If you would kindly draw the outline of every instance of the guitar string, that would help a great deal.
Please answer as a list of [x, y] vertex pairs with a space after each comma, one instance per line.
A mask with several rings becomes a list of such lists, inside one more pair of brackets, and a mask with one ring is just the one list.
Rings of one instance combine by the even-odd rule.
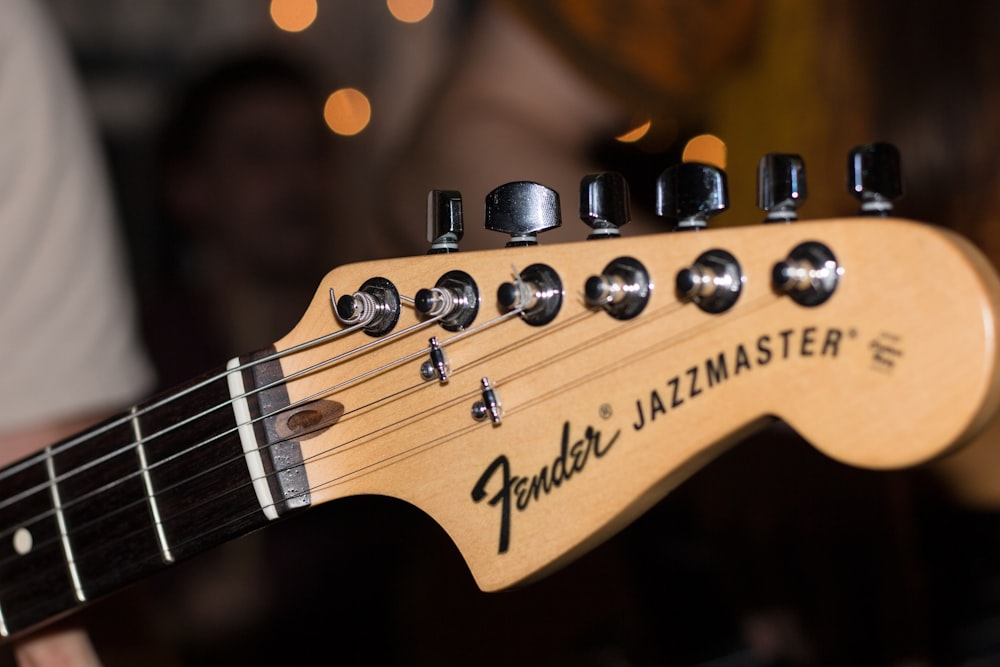
[[[244, 454], [240, 453], [209, 468], [204, 469], [174, 484], [158, 488], [157, 497], [164, 497], [165, 493], [202, 476], [236, 462], [243, 464], [245, 458]], [[373, 406], [414, 390], [434, 386], [425, 382], [421, 382], [345, 413], [338, 423], [348, 420], [356, 414]], [[117, 485], [129, 478], [136, 477], [141, 471], [127, 475], [75, 498], [70, 502], [62, 504], [64, 510]], [[251, 423], [261, 420], [302, 404], [306, 404], [325, 394], [338, 390], [352, 381], [346, 381], [338, 385], [323, 390], [283, 408], [251, 420]], [[467, 329], [444, 341], [441, 345], [450, 344], [456, 340], [518, 315], [520, 311], [512, 311], [475, 328]], [[74, 527], [74, 532], [79, 533], [91, 525], [131, 508], [148, 502], [147, 498], [143, 497], [109, 512], [104, 515], [84, 524]], [[425, 348], [420, 351], [406, 356], [368, 372], [359, 377], [367, 376], [382, 371], [406, 361], [423, 356], [430, 348]], [[55, 510], [49, 510], [36, 515], [19, 525], [25, 527], [54, 514]], [[158, 461], [156, 465], [163, 465], [197, 448], [197, 445]], [[525, 344], [545, 333], [541, 330], [517, 341], [517, 345]], [[285, 442], [291, 438], [286, 438], [258, 447], [257, 451], [261, 451]], [[491, 355], [485, 355], [469, 362], [466, 367], [471, 368], [485, 361]], [[300, 438], [312, 432], [322, 430], [330, 426], [319, 426], [303, 434], [294, 434], [294, 438]], [[254, 478], [232, 490], [233, 492], [251, 486]], [[555, 329], [572, 324], [570, 320], [555, 327], [551, 327], [546, 331], [551, 332]], [[216, 439], [222, 435], [235, 432], [238, 427], [216, 435], [211, 439]], [[15, 528], [0, 532], [0, 538], [10, 535]], [[168, 520], [175, 519], [180, 515], [173, 515], [161, 519], [161, 524]], [[218, 500], [225, 494], [208, 500]], [[267, 473], [265, 479], [276, 473]], [[579, 316], [589, 315], [584, 313]], [[199, 503], [196, 507], [205, 503]]]
[[[218, 373], [140, 409], [136, 406], [130, 411], [106, 424], [100, 425], [53, 447], [14, 463], [0, 471], [0, 481], [20, 472], [42, 461], [46, 458], [75, 447], [113, 428], [130, 422], [156, 408], [164, 406], [183, 396], [221, 380], [230, 374], [261, 365], [333, 340], [364, 328], [364, 322], [326, 335]], [[431, 325], [443, 318], [443, 314], [422, 321], [405, 329], [379, 338], [367, 344], [297, 372], [228, 399], [223, 402], [142, 438], [143, 443], [149, 442], [164, 434], [177, 429], [218, 410], [232, 406], [233, 402], [284, 384], [299, 377], [320, 371], [344, 359]], [[59, 475], [53, 481], [57, 484], [74, 475], [121, 455], [138, 446], [138, 441], [122, 447]], [[520, 314], [521, 308], [516, 308], [486, 323], [461, 332], [447, 340], [454, 341], [496, 321]], [[20, 500], [34, 492], [40, 492], [50, 487], [51, 481], [47, 481], [14, 497], [0, 501], [0, 509]], [[413, 298], [400, 295], [400, 302], [413, 306]], [[218, 435], [223, 438], [227, 433]]]
[[[198, 381], [194, 384], [181, 390], [171, 391], [170, 395], [157, 400], [141, 408], [137, 407], [134, 413], [127, 410], [118, 417], [112, 418], [108, 423], [100, 424], [52, 447], [53, 455], [72, 449], [114, 428], [127, 424], [133, 419], [144, 415], [153, 410], [164, 407], [172, 402], [226, 378], [229, 374], [243, 371], [332, 341], [364, 328], [365, 324], [359, 324], [312, 339], [253, 361], [222, 371]], [[46, 458], [44, 453], [38, 453], [16, 462], [0, 470], [0, 481]]]
[[[167, 456], [145, 469], [151, 470], [191, 453], [228, 435], [236, 433], [241, 425], [251, 425], [286, 411], [293, 410], [371, 376], [427, 354], [431, 348], [427, 347], [320, 391], [288, 405], [213, 435], [207, 439]], [[283, 380], [264, 385], [258, 391], [302, 377], [307, 372], [317, 372], [368, 349], [377, 341], [367, 344], [288, 376]], [[520, 310], [515, 309], [477, 326], [461, 331], [439, 343], [442, 347], [487, 328], [497, 325], [520, 314]], [[77, 473], [112, 459], [135, 448], [139, 443], [133, 442], [128, 445], [113, 451], [56, 477], [56, 483], [61, 482]], [[143, 470], [137, 470], [62, 504], [64, 510], [97, 494], [143, 474]], [[46, 481], [0, 502], [0, 510], [21, 501], [36, 493], [45, 492], [51, 484]], [[440, 317], [436, 317], [397, 333], [397, 338], [439, 321]], [[197, 416], [203, 417], [216, 409], [231, 407], [234, 401], [249, 395], [251, 391], [216, 406], [213, 410], [205, 410]], [[176, 424], [141, 439], [141, 443], [149, 443], [154, 437], [174, 429]], [[27, 520], [26, 524], [54, 515], [54, 510], [48, 510]], [[220, 464], [214, 468], [236, 461], [244, 460], [245, 454], [241, 454]], [[258, 452], [277, 443], [254, 448]], [[0, 531], [0, 539], [12, 531]], [[185, 420], [185, 424], [193, 422], [194, 418]], [[530, 342], [529, 337], [520, 342]], [[385, 343], [388, 336], [380, 340]]]
[[[421, 451], [435, 445], [435, 440], [416, 446], [370, 464], [358, 470], [346, 473], [339, 478], [332, 479], [314, 486], [310, 484], [310, 489], [314, 491], [323, 488], [342, 483], [344, 478], [355, 476], [362, 473], [369, 468], [377, 466], [391, 465], [391, 461], [407, 454], [415, 455]], [[621, 332], [617, 329], [605, 333], [598, 337], [579, 344], [575, 348], [570, 348], [550, 357], [542, 362], [542, 365], [547, 365], [567, 356], [576, 355], [581, 349], [593, 345], [595, 341], [616, 336]], [[662, 349], [682, 342], [692, 336], [697, 335], [698, 330], [689, 330], [683, 334], [677, 335], [662, 342], [656, 349]], [[405, 418], [394, 423], [358, 437], [354, 441], [372, 437], [380, 431], [391, 428], [401, 426], [409, 418]], [[481, 425], [477, 423], [473, 423], [462, 429], [436, 439], [443, 442], [447, 439], [451, 439]], [[469, 397], [475, 396], [476, 392], [472, 391], [463, 396], [456, 397], [446, 403], [435, 406], [437, 410], [444, 409], [458, 401], [468, 400]], [[623, 362], [619, 359], [606, 365], [597, 375], [602, 375], [621, 366]], [[500, 379], [498, 383], [507, 383], [530, 370], [534, 371], [536, 367], [530, 369], [524, 369], [513, 374]], [[313, 456], [309, 460], [328, 455], [333, 450], [342, 448], [353, 441], [349, 441]], [[629, 356], [634, 359], [654, 353], [648, 347]], [[203, 505], [215, 500], [248, 485], [244, 484], [215, 498], [208, 500], [199, 504]], [[516, 406], [505, 410], [505, 414], [513, 414], [519, 411], [520, 407]], [[576, 382], [566, 382], [563, 387], [568, 388], [573, 386]], [[250, 514], [241, 516], [236, 520], [241, 520], [255, 513], [251, 512]], [[536, 400], [547, 400], [551, 395], [540, 397]], [[525, 407], [533, 404], [537, 401], [526, 401]], [[745, 309], [744, 315], [749, 314], [753, 309]], [[119, 537], [119, 540], [127, 538], [130, 534]], [[644, 323], [648, 323], [651, 318], [644, 318]], [[169, 518], [178, 518], [182, 512]], [[202, 536], [210, 533], [214, 531], [206, 531]], [[419, 384], [414, 387], [421, 387], [427, 385]], [[470, 365], [480, 362], [477, 360]], [[190, 539], [199, 539], [197, 536]], [[591, 313], [583, 313], [584, 316]], [[551, 328], [545, 331], [551, 332]], [[86, 555], [92, 555], [91, 551]]]
[[[441, 317], [435, 317], [353, 349], [284, 377], [233, 397], [148, 435], [141, 440], [142, 443], [148, 443], [168, 433], [176, 430], [221, 409], [230, 408], [234, 402], [310, 374], [324, 370], [339, 362], [427, 327], [438, 321]], [[130, 451], [139, 445], [134, 441], [119, 448], [62, 473], [55, 478], [54, 482], [58, 484], [73, 476]], [[44, 451], [0, 471], [0, 481], [46, 459]], [[0, 501], [0, 510], [34, 493], [48, 489], [51, 481], [46, 482], [25, 490], [16, 496]], [[128, 413], [121, 423], [128, 422], [142, 414], [144, 410], [138, 410], [135, 414]], [[237, 368], [249, 368], [264, 361], [246, 363], [234, 368], [232, 372], [237, 372]], [[228, 374], [221, 373], [213, 377], [215, 382], [220, 381]], [[343, 334], [356, 331], [358, 326], [339, 332]], [[53, 456], [66, 449], [55, 449], [51, 452]], [[86, 441], [81, 439], [79, 445]]]
[[[253, 481], [252, 479], [215, 497], [201, 501], [195, 505], [187, 508], [186, 510], [167, 517], [161, 520], [161, 524], [167, 521], [178, 518], [187, 513], [212, 502], [219, 500], [223, 497], [247, 488], [252, 485]], [[457, 338], [475, 333], [475, 329], [482, 329], [493, 323], [509, 319], [519, 314], [519, 311], [511, 311], [497, 318], [493, 321], [483, 324], [476, 328], [471, 328], [457, 334], [445, 342], [449, 343], [453, 341]], [[126, 508], [118, 508], [80, 526], [74, 527], [74, 532], [80, 534], [83, 530], [107, 519], [108, 516], [116, 514]], [[524, 338], [517, 342], [518, 345], [535, 338], [552, 332], [557, 328], [561, 328], [572, 323], [568, 321], [558, 325], [558, 327], [550, 327], [546, 330], [540, 330]], [[122, 541], [139, 533], [146, 532], [146, 528], [141, 528], [116, 538], [116, 541]], [[433, 387], [425, 382], [423, 382], [395, 393], [396, 395], [424, 387]], [[486, 355], [477, 359], [470, 361], [464, 368], [471, 368], [483, 362], [490, 355]], [[389, 396], [375, 401], [365, 406], [361, 406], [356, 410], [350, 411], [354, 413], [378, 403], [392, 398], [394, 395]], [[56, 543], [58, 540], [58, 536], [54, 539], [37, 545], [38, 548]], [[140, 505], [147, 502], [144, 497], [130, 504], [132, 506]], [[83, 555], [93, 555], [94, 549], [84, 553], [78, 553], [76, 560]], [[279, 444], [286, 440], [282, 440], [264, 446], [258, 449], [270, 447]], [[243, 461], [243, 454], [234, 457], [230, 461]], [[173, 487], [168, 487], [158, 490], [158, 495], [162, 495], [167, 490]], [[458, 397], [448, 403], [453, 404], [455, 400], [467, 400], [467, 397]], [[0, 563], [2, 565], [17, 558], [17, 555]], [[591, 315], [585, 312], [573, 317], [576, 318]], [[110, 548], [115, 545], [111, 542], [106, 544], [104, 548]], [[190, 480], [186, 480], [171, 486], [178, 486]], [[477, 392], [470, 392], [467, 396], [473, 396]], [[311, 457], [302, 463], [306, 463], [311, 459], [317, 457]], [[368, 436], [362, 435], [356, 439], [361, 439]], [[325, 455], [326, 452], [321, 452], [318, 456]], [[409, 359], [420, 354], [415, 355], [409, 355]], [[326, 427], [320, 427], [315, 430], [321, 430]], [[225, 464], [219, 464], [216, 468], [220, 467]], [[273, 472], [264, 476], [269, 477]], [[176, 548], [176, 544], [171, 546]], [[297, 434], [296, 437], [302, 437]]]
[[[364, 474], [366, 470], [378, 465], [392, 465], [393, 459], [404, 460], [421, 452], [464, 434], [476, 428], [486, 426], [481, 423], [472, 423], [458, 430], [390, 456], [355, 471], [327, 481], [315, 487], [311, 486], [309, 492], [343, 483], [345, 478], [353, 475]], [[180, 542], [175, 543], [174, 547], [178, 549], [188, 544], [233, 525], [249, 519], [260, 512], [256, 503], [250, 503], [248, 512]], [[638, 350], [627, 358], [636, 360], [677, 344], [699, 333], [691, 330], [665, 340], [658, 344], [655, 351], [646, 348]], [[548, 400], [559, 392], [551, 392], [547, 395], [541, 396], [505, 411], [505, 414], [513, 414], [540, 401]], [[610, 362], [590, 377], [602, 376], [622, 366], [622, 359], [617, 359]], [[161, 562], [158, 556], [148, 556], [141, 561]], [[571, 388], [576, 383], [572, 381], [563, 384], [563, 388]], [[608, 332], [601, 337], [611, 337], [618, 332]], [[577, 349], [592, 344], [592, 340], [577, 347]], [[514, 376], [507, 376], [500, 381], [507, 382]], [[739, 316], [750, 314], [748, 310]], [[475, 395], [474, 391], [467, 396]]]
[[[546, 336], [565, 327], [573, 325], [577, 318], [591, 315], [590, 311], [586, 311], [553, 326], [538, 330], [509, 345], [513, 348], [529, 344], [536, 338]], [[521, 311], [516, 309], [483, 324], [464, 330], [441, 342], [442, 347], [451, 344], [456, 341], [519, 315]], [[300, 400], [290, 405], [254, 419], [249, 423], [254, 423], [284, 411], [290, 410], [300, 405], [308, 403], [326, 394], [336, 391], [358, 378], [354, 378]], [[75, 498], [63, 506], [64, 510], [101, 492], [106, 491], [128, 478], [137, 477], [143, 471], [136, 471]], [[213, 440], [236, 431], [238, 426], [196, 445], [175, 453], [151, 466], [150, 468], [168, 463], [172, 460], [184, 455]], [[429, 348], [424, 349], [366, 373], [358, 377], [365, 377], [397, 365], [408, 360], [422, 356], [428, 352]], [[235, 461], [243, 462], [244, 456], [242, 453], [199, 473], [191, 477], [201, 476]], [[19, 525], [23, 527], [52, 515], [55, 510], [49, 510], [28, 519]], [[345, 421], [343, 417], [350, 418], [352, 414], [368, 408], [393, 396], [389, 396], [346, 413], [339, 421]], [[468, 369], [487, 361], [496, 351], [465, 364]], [[256, 448], [260, 451], [284, 441], [279, 441]], [[409, 389], [435, 386], [424, 382]], [[10, 534], [15, 528], [0, 532], [0, 538]], [[172, 486], [158, 489], [158, 496], [169, 490]], [[148, 500], [142, 498], [129, 505], [143, 504]], [[129, 507], [123, 507], [119, 509], [123, 511]], [[299, 433], [294, 437], [302, 437]], [[42, 488], [48, 488], [46, 483]]]
[[[366, 434], [368, 435], [359, 436], [358, 440], [359, 439], [362, 439], [366, 437], [372, 437], [370, 436], [374, 434]], [[587, 342], [583, 345], [589, 345], [593, 344], [593, 340]], [[559, 357], [565, 356], [565, 354], [559, 354], [561, 355], [557, 355], [557, 357], [553, 357], [552, 359]], [[610, 332], [605, 336], [615, 334], [618, 332]], [[419, 387], [424, 386], [422, 382], [421, 384], [417, 385], [415, 385], [415, 387]], [[240, 460], [241, 457], [235, 457], [234, 460]], [[505, 378], [504, 380], [505, 382], [509, 380], [511, 378]], [[464, 398], [460, 397], [455, 400], [464, 400], [462, 399]], [[218, 498], [219, 497], [210, 499], [211, 500], [217, 500]], [[552, 328], [550, 328], [546, 331], [551, 332]], [[643, 318], [648, 321], [650, 319], [648, 318]], [[369, 406], [362, 406], [362, 408], [367, 407]], [[474, 391], [473, 393], [468, 395], [474, 395]], [[137, 502], [143, 502], [143, 500], [141, 500]], [[404, 393], [402, 392], [397, 392], [397, 394], [400, 393]], [[418, 355], [411, 355], [414, 356], [420, 356]], [[348, 443], [343, 443], [346, 444], [350, 444]], [[569, 353], [573, 353], [575, 352], [571, 352]], [[275, 444], [277, 443], [273, 443], [271, 444]], [[175, 518], [177, 517], [173, 517], [171, 518]]]
[[[406, 418], [393, 424], [390, 424], [373, 432], [359, 436], [352, 441], [345, 443], [343, 443], [337, 447], [321, 452], [303, 462], [305, 463], [316, 458], [327, 455], [331, 450], [348, 445], [355, 441], [370, 437], [375, 433], [386, 428], [397, 426], [406, 420]], [[214, 498], [205, 500], [201, 502], [196, 506], [188, 509], [188, 511], [195, 509], [195, 507], [203, 506], [213, 501], [217, 501], [226, 495], [236, 492], [249, 486], [253, 482], [248, 482], [238, 486], [235, 488]], [[437, 409], [442, 409], [448, 406], [453, 405], [457, 402], [465, 401], [479, 392], [475, 391], [470, 391], [464, 396], [455, 397], [455, 398], [442, 405], [436, 406]], [[78, 554], [77, 559], [78, 561], [80, 556], [93, 556], [95, 551], [98, 551], [113, 547], [113, 543], [109, 543], [95, 550], [91, 550], [87, 552]], [[138, 533], [146, 532], [148, 531], [148, 527], [136, 530], [116, 538], [118, 542], [133, 536]], [[528, 337], [533, 338], [550, 334], [554, 331], [555, 327], [550, 327], [544, 330], [540, 330], [534, 334]], [[489, 355], [484, 356], [472, 361], [463, 368], [469, 368], [483, 362]], [[620, 330], [606, 332], [600, 338], [606, 338], [618, 334]], [[584, 347], [593, 343], [594, 340], [600, 340], [598, 338], [578, 344], [578, 347]], [[594, 313], [585, 312], [573, 317], [579, 318], [592, 315]], [[187, 511], [178, 513], [171, 517], [164, 519], [164, 521], [177, 518]], [[237, 521], [242, 520], [254, 514], [253, 510], [248, 514], [240, 517], [236, 519]], [[80, 533], [84, 527], [75, 527], [74, 532]], [[421, 383], [416, 387], [430, 386], [434, 385], [426, 385], [426, 383]], [[88, 523], [93, 524], [100, 522], [100, 518]], [[179, 548], [179, 544], [176, 543], [171, 546], [175, 549]], [[569, 325], [569, 322], [565, 322], [560, 325], [560, 327]], [[145, 502], [145, 499], [143, 499], [134, 504], [140, 504]], [[233, 460], [238, 460], [242, 459], [242, 456], [236, 458]], [[474, 427], [479, 424], [475, 423], [470, 426]], [[49, 543], [55, 543], [55, 540], [50, 540]], [[191, 539], [198, 539], [198, 536], [197, 536]], [[212, 532], [208, 530], [205, 534]], [[272, 443], [272, 446], [279, 443]], [[152, 557], [146, 560], [153, 560]], [[649, 321], [650, 317], [645, 319]], [[255, 507], [259, 507], [259, 505], [254, 505]], [[54, 565], [53, 567], [58, 567], [58, 565]], [[179, 543], [181, 544], [187, 543], [185, 542]], [[39, 545], [40, 548], [43, 545]], [[456, 372], [461, 372], [457, 370]], [[367, 406], [362, 406], [363, 408]]]

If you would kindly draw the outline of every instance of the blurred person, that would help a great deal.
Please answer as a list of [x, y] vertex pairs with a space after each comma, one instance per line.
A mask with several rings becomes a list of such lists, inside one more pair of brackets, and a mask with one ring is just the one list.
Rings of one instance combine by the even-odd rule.
[[330, 240], [335, 231], [332, 196], [335, 189], [331, 136], [322, 119], [323, 100], [318, 84], [304, 67], [276, 54], [234, 55], [205, 69], [182, 88], [159, 137], [157, 178], [163, 204], [160, 231], [159, 279], [146, 296], [145, 335], [163, 385], [170, 386], [223, 362], [233, 355], [268, 346], [289, 331], [304, 311], [323, 274], [333, 266]]
[[[123, 270], [108, 187], [95, 143], [64, 49], [38, 3], [28, 0], [9, 0], [0, 4], [0, 123], [4, 129], [0, 147], [0, 281], [5, 286], [0, 318], [0, 374], [5, 386], [0, 407], [0, 459], [5, 465], [86, 427], [148, 390], [151, 378], [134, 330], [132, 308]], [[14, 657], [22, 667], [91, 667], [99, 663], [84, 632], [56, 626], [25, 638], [14, 646]]]
[[[201, 67], [178, 86], [158, 134], [156, 150], [156, 186], [162, 204], [153, 282], [143, 293], [143, 333], [162, 388], [169, 388], [239, 355], [267, 347], [287, 333], [302, 316], [323, 274], [333, 266], [330, 240], [336, 230], [332, 202], [335, 185], [331, 134], [323, 122], [321, 86], [307, 67], [288, 56], [263, 51], [229, 55]], [[250, 535], [183, 565], [153, 583], [160, 602], [156, 615], [185, 664], [214, 664], [223, 659], [246, 664], [261, 660], [269, 646], [263, 629], [287, 612], [287, 600], [268, 574], [272, 551], [295, 547], [308, 537], [291, 527]], [[285, 577], [285, 587], [311, 572], [300, 567]]]

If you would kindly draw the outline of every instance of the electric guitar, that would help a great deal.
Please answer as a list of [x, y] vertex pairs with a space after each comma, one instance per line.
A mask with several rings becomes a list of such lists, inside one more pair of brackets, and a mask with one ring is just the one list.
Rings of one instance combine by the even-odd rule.
[[611, 536], [728, 446], [774, 419], [782, 419], [825, 454], [849, 464], [880, 469], [914, 465], [941, 455], [976, 433], [996, 408], [1000, 387], [997, 352], [1000, 284], [986, 260], [968, 242], [947, 231], [893, 218], [859, 218], [768, 225], [386, 260], [340, 267], [326, 276], [301, 322], [272, 348], [234, 359], [228, 365], [0, 471], [0, 635], [10, 638], [184, 558], [308, 507], [356, 494], [382, 494], [410, 502], [436, 520], [454, 541], [482, 590], [495, 591], [542, 576]]

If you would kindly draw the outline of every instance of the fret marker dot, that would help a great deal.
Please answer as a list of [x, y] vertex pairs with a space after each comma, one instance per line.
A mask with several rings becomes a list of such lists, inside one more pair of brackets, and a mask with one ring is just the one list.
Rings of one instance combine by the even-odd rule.
[[13, 536], [13, 546], [18, 555], [24, 555], [30, 552], [33, 546], [33, 538], [29, 530], [23, 527], [16, 530]]

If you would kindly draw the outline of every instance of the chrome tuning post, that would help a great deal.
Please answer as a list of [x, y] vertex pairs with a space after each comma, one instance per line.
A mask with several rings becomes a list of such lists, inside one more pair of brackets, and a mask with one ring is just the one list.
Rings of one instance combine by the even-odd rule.
[[712, 249], [700, 255], [691, 266], [678, 272], [675, 282], [676, 292], [681, 299], [691, 301], [704, 311], [713, 314], [721, 313], [732, 307], [740, 296], [743, 284], [743, 274], [739, 264], [733, 255], [722, 249]]
[[557, 315], [561, 307], [564, 293], [561, 280], [555, 270], [545, 264], [533, 264], [517, 275], [515, 281], [501, 284], [497, 292], [497, 301], [499, 306], [508, 311], [519, 310], [523, 319], [531, 325], [540, 326], [551, 322]]
[[365, 282], [358, 291], [337, 298], [331, 287], [330, 295], [336, 317], [345, 326], [363, 326], [365, 332], [374, 337], [379, 337], [392, 330], [398, 321], [400, 312], [400, 296], [395, 286], [385, 278], [377, 277]]
[[448, 331], [458, 331], [470, 326], [478, 313], [480, 298], [478, 287], [472, 277], [465, 272], [455, 270], [442, 275], [433, 288], [421, 288], [414, 297], [414, 306], [417, 311], [428, 317], [439, 317], [441, 325]]
[[636, 259], [629, 257], [619, 257], [608, 264], [600, 275], [592, 276], [585, 281], [584, 290], [584, 302], [592, 308], [601, 308], [617, 319], [630, 319], [638, 315], [645, 307], [649, 300], [652, 285], [645, 267]]
[[804, 306], [816, 306], [822, 304], [831, 297], [837, 287], [842, 270], [831, 250], [826, 246], [818, 242], [811, 241], [800, 244], [793, 249], [786, 259], [774, 265], [772, 272], [772, 285], [775, 291], [787, 295], [797, 303]]

